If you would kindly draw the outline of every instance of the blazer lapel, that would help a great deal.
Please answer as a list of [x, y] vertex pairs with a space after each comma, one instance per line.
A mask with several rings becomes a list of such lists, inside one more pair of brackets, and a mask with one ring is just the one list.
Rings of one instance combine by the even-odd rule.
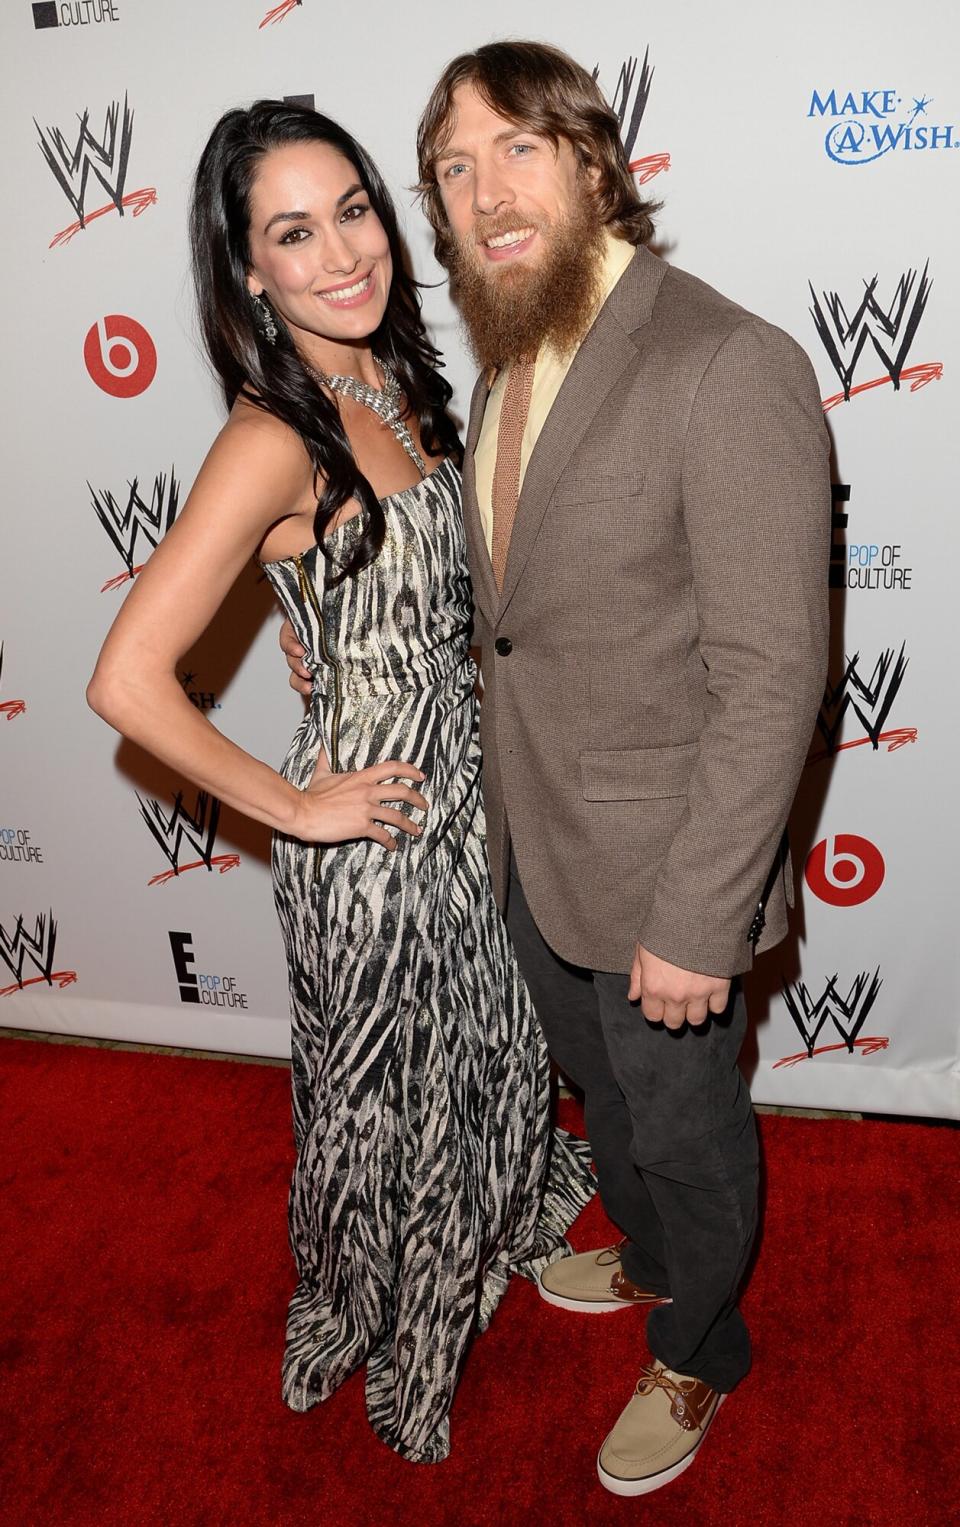
[[629, 337], [648, 322], [666, 267], [645, 249], [641, 247], [608, 298], [576, 354], [538, 438], [526, 470], [510, 544], [501, 596], [493, 603], [500, 619], [515, 591], [542, 524], [549, 500], [560, 476], [615, 384], [637, 357], [637, 343]]
[[496, 584], [480, 516], [476, 485], [475, 452], [481, 430], [489, 390], [485, 373], [481, 372], [474, 387], [471, 402], [463, 465], [463, 512], [469, 562], [475, 600], [491, 625], [495, 620], [500, 597]]

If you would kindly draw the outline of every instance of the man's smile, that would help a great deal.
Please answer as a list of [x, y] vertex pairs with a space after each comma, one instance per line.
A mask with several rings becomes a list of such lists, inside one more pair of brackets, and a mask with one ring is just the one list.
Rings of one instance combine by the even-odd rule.
[[530, 246], [538, 231], [535, 227], [528, 227], [491, 236], [481, 241], [481, 246], [487, 259], [495, 261], [508, 260], [526, 251]]

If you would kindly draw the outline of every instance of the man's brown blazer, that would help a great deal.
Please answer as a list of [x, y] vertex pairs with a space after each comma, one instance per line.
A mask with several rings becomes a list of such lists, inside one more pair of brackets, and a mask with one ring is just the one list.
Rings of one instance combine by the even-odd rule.
[[501, 594], [497, 590], [478, 512], [473, 458], [488, 391], [481, 377], [472, 400], [464, 474], [464, 511], [484, 682], [481, 722], [488, 845], [496, 897], [505, 906], [511, 839], [528, 904], [543, 936], [558, 955], [582, 967], [627, 972], [637, 943], [683, 968], [721, 977], [738, 973], [785, 934], [792, 872], [779, 848], [823, 693], [827, 656], [830, 495], [827, 436], [813, 368], [793, 339], [641, 248], [606, 301], [577, 354], [541, 432], [525, 474]]

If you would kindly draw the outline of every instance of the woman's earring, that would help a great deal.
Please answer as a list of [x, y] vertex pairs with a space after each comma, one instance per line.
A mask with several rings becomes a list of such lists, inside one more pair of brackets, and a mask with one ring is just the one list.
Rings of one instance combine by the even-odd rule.
[[274, 345], [276, 341], [278, 330], [271, 310], [262, 294], [251, 294], [251, 298], [254, 308], [256, 321], [268, 343]]

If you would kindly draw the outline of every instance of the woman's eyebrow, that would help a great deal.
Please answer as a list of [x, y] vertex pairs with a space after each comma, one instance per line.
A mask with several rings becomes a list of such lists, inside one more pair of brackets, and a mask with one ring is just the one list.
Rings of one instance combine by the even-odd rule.
[[271, 217], [264, 229], [264, 234], [268, 233], [273, 226], [279, 222], [304, 220], [308, 218], [310, 214], [305, 211], [293, 211], [289, 212], [278, 212]]
[[[309, 219], [311, 215], [307, 210], [296, 210], [298, 211], [280, 212], [273, 215], [269, 220], [264, 229], [264, 235], [277, 223], [305, 220]], [[361, 183], [356, 182], [337, 198], [335, 205], [338, 209], [359, 192], [363, 192], [364, 188]]]

